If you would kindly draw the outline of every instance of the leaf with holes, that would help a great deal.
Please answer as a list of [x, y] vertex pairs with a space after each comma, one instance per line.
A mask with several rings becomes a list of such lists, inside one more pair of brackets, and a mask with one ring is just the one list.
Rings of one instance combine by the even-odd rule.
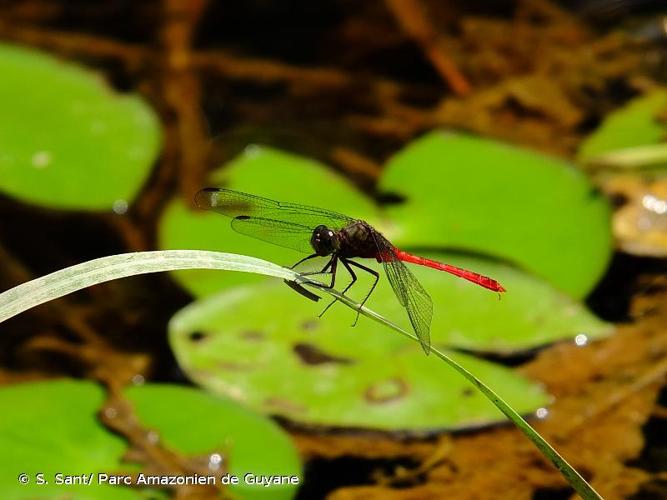
[[[415, 345], [386, 332], [382, 326], [363, 317], [353, 329], [354, 314], [336, 304], [320, 321], [316, 318], [327, 302], [311, 303], [281, 284], [257, 284], [232, 289], [186, 307], [171, 320], [169, 340], [181, 366], [191, 379], [211, 391], [238, 399], [263, 412], [281, 415], [297, 422], [327, 426], [422, 432], [431, 430], [474, 427], [503, 420], [502, 415], [455, 372], [422, 353]], [[433, 345], [509, 353], [565, 338], [589, 340], [609, 334], [612, 327], [596, 319], [574, 300], [557, 292], [547, 284], [504, 265], [442, 255], [432, 256], [484, 272], [493, 273], [512, 291], [499, 300], [496, 295], [464, 281], [427, 269], [412, 269], [433, 298], [435, 311], [432, 329]], [[537, 386], [506, 367], [461, 354], [453, 356], [482, 380], [487, 381], [518, 411], [526, 414], [547, 403], [550, 398]], [[405, 315], [386, 280], [382, 278], [368, 305], [381, 314], [409, 328]], [[362, 275], [350, 294], [360, 300], [371, 281]]]

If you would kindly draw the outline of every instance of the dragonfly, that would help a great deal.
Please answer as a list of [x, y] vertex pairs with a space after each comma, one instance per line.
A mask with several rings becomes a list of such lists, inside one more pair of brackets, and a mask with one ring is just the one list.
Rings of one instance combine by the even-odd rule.
[[[432, 299], [405, 263], [415, 264], [446, 272], [498, 293], [506, 292], [504, 287], [495, 280], [472, 271], [411, 254], [396, 247], [367, 222], [325, 209], [293, 203], [276, 201], [262, 197], [228, 189], [208, 187], [199, 191], [194, 198], [198, 208], [214, 211], [230, 218], [232, 229], [241, 234], [308, 254], [292, 266], [292, 270], [312, 258], [327, 257], [328, 261], [320, 271], [301, 274], [331, 275], [331, 281], [325, 288], [334, 289], [339, 263], [343, 266], [351, 277], [351, 281], [340, 293], [345, 294], [357, 280], [356, 272], [363, 271], [373, 276], [373, 284], [360, 305], [360, 310], [376, 288], [380, 275], [377, 271], [358, 262], [353, 259], [374, 259], [382, 265], [389, 282], [399, 302], [407, 312], [408, 318], [425, 353], [430, 353], [430, 328], [433, 312]], [[333, 304], [334, 300], [320, 316]]]

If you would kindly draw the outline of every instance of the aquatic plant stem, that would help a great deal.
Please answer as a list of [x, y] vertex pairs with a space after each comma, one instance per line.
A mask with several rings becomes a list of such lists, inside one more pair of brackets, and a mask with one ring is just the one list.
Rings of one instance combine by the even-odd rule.
[[[517, 426], [554, 465], [561, 473], [580, 496], [585, 500], [602, 500], [602, 498], [582, 476], [518, 413], [488, 386], [451, 358], [433, 346], [431, 346], [431, 352], [444, 361], [468, 380], [490, 400], [509, 419]], [[336, 290], [328, 289], [314, 283], [304, 283], [318, 288], [331, 294], [339, 301], [351, 308], [420, 344], [417, 336], [405, 330], [371, 310], [358, 304]]]
[[[310, 286], [321, 292], [329, 294], [349, 307], [418, 343], [419, 339], [413, 334], [404, 330], [382, 316], [367, 308], [360, 305], [341, 293], [291, 270], [257, 258], [226, 253], [191, 250], [160, 251], [128, 253], [99, 258], [60, 270], [20, 285], [0, 294], [0, 323], [35, 306], [96, 284], [135, 275], [175, 270], [198, 269], [213, 269], [257, 273], [293, 281], [301, 285]], [[602, 498], [569, 463], [548, 443], [542, 438], [536, 430], [489, 387], [458, 363], [435, 347], [430, 347], [432, 352], [467, 379], [513, 422], [557, 468], [579, 495], [585, 500], [598, 500]]]

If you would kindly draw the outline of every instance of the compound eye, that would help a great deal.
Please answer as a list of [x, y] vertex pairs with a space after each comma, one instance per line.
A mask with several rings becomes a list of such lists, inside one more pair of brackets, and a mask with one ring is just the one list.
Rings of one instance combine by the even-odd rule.
[[316, 227], [311, 238], [311, 245], [319, 256], [329, 255], [333, 249], [333, 242], [335, 238], [335, 233], [324, 225]]

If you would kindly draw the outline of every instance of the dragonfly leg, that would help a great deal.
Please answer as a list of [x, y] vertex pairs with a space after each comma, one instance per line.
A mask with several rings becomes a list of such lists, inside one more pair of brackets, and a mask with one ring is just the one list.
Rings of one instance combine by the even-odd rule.
[[[337, 263], [338, 257], [332, 257], [324, 267], [321, 271], [318, 271], [301, 273], [302, 276], [308, 276], [324, 274], [332, 274], [332, 283], [324, 288], [333, 288], [335, 281], [335, 274]], [[329, 267], [332, 270], [328, 271]]]
[[315, 254], [310, 255], [300, 260], [292, 266], [291, 265], [290, 269], [294, 269], [295, 268], [302, 263], [308, 260], [319, 256], [315, 253]]
[[[283, 280], [286, 284], [305, 297], [316, 302], [320, 299], [320, 297], [306, 289], [304, 287], [297, 283], [286, 280]], [[332, 258], [329, 261], [321, 271], [317, 272], [300, 273], [304, 276], [310, 275], [327, 274], [327, 270], [332, 264]], [[300, 260], [289, 269], [293, 269], [302, 263], [308, 260], [319, 256], [317, 254], [313, 254]]]
[[319, 301], [321, 297], [317, 295], [309, 290], [305, 288], [300, 284], [294, 281], [290, 281], [285, 278], [284, 283], [301, 295], [315, 302]]
[[324, 269], [325, 269], [330, 266], [331, 266], [331, 270], [330, 272], [332, 276], [331, 282], [329, 286], [326, 288], [334, 288], [335, 282], [337, 265], [338, 261], [338, 257], [334, 256], [327, 265]]
[[372, 269], [351, 260], [346, 262], [367, 272], [374, 276], [374, 282], [371, 288], [367, 294], [362, 301], [359, 308], [354, 322], [352, 326], [356, 325], [358, 321], [361, 309], [364, 305], [373, 292], [379, 280], [379, 273]]
[[[356, 275], [349, 265], [347, 259], [341, 258], [341, 261], [351, 276], [352, 280], [345, 288], [341, 293], [344, 295], [351, 287], [357, 280], [357, 276]], [[335, 299], [329, 303], [318, 317], [322, 317], [327, 311], [337, 300]]]

